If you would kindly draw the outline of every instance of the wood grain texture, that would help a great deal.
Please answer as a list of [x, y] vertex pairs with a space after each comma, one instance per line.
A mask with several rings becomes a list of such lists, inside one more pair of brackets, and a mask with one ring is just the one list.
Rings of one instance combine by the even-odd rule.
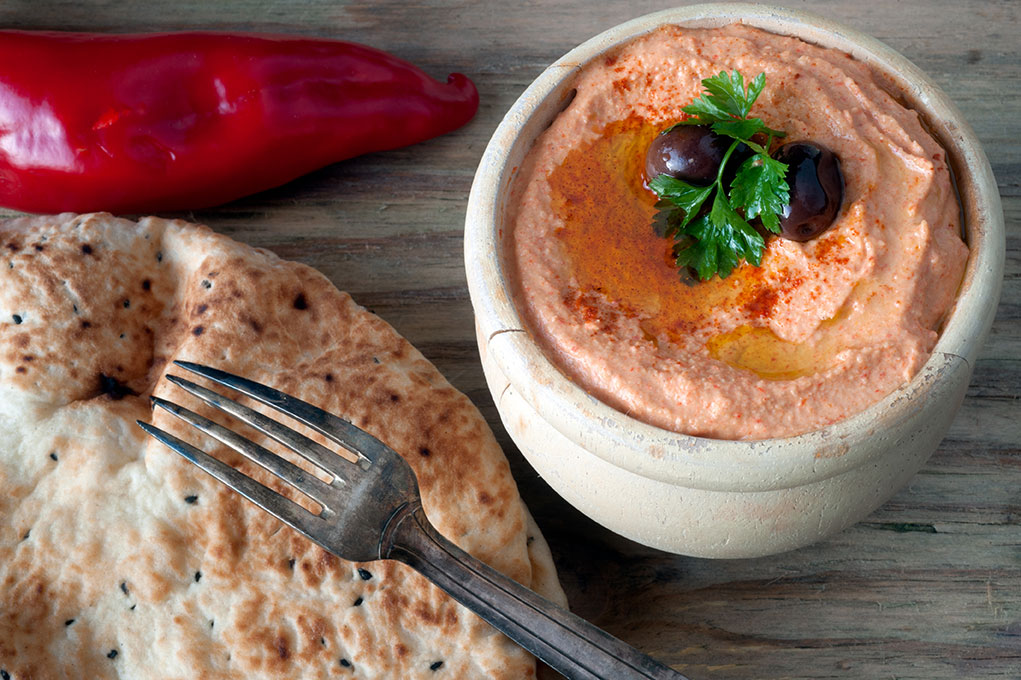
[[312, 265], [394, 325], [482, 408], [504, 445], [523, 494], [549, 540], [574, 607], [582, 615], [671, 664], [695, 680], [758, 678], [1021, 678], [1021, 200], [1021, 3], [1011, 1], [787, 2], [837, 20], [887, 42], [931, 75], [958, 105], [983, 142], [999, 184], [1008, 230], [1006, 272], [1001, 306], [963, 406], [941, 448], [906, 488], [863, 522], [823, 543], [779, 556], [752, 560], [710, 561], [664, 554], [616, 537], [580, 515], [553, 494], [516, 452], [503, 430], [485, 386], [474, 341], [472, 311], [465, 286], [461, 242], [466, 201], [476, 165], [501, 116], [543, 67], [578, 43], [623, 20], [679, 3], [630, 0], [626, 2], [447, 0], [337, 2], [332, 0], [233, 0], [217, 3], [87, 2], [10, 0], [0, 5], [0, 26], [117, 32], [186, 29], [281, 31], [354, 40], [395, 52], [440, 77], [454, 70], [468, 73], [479, 86], [482, 104], [477, 118], [456, 133], [406, 149], [367, 156], [332, 166], [287, 185], [216, 209], [179, 215], [208, 225], [235, 238]]

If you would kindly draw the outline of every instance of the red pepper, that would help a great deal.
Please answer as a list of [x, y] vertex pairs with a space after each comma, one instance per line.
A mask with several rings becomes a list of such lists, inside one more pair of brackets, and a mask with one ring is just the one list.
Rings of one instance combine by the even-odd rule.
[[454, 73], [442, 84], [405, 61], [370, 47], [339, 41], [249, 34], [189, 33], [118, 35], [44, 32], [0, 31], [0, 205], [31, 212], [92, 211], [135, 213], [204, 208], [279, 185], [325, 165], [361, 154], [408, 145], [451, 131], [470, 120], [478, 107], [478, 91], [467, 77]]

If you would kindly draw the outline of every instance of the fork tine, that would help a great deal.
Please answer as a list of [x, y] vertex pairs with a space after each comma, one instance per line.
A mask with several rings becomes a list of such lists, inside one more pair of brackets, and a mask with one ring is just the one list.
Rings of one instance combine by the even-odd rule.
[[224, 371], [191, 362], [175, 360], [174, 364], [215, 382], [240, 392], [303, 423], [363, 458], [359, 463], [365, 469], [377, 460], [381, 446], [383, 450], [390, 449], [383, 442], [349, 422], [303, 401], [272, 388]]
[[136, 420], [137, 424], [146, 432], [165, 445], [254, 503], [299, 532], [321, 545], [321, 540], [316, 534], [321, 534], [325, 521], [320, 517], [235, 469], [178, 438], [144, 421]]
[[349, 461], [339, 460], [337, 454], [309, 438], [258, 412], [216, 392], [174, 375], [165, 375], [166, 379], [204, 401], [208, 404], [236, 417], [259, 430], [319, 467], [343, 480], [345, 472], [350, 472]]
[[246, 438], [188, 409], [158, 397], [152, 396], [151, 400], [154, 406], [160, 407], [195, 427], [200, 431], [213, 437], [242, 454], [322, 505], [324, 509], [329, 507], [327, 501], [330, 494], [331, 486], [274, 453]]

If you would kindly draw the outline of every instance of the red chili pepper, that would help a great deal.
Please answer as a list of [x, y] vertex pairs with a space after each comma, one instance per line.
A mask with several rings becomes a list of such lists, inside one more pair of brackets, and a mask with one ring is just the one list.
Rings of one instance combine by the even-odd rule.
[[451, 131], [470, 120], [478, 107], [478, 91], [467, 77], [453, 73], [443, 85], [410, 64], [384, 52], [349, 42], [251, 34], [191, 33], [127, 35], [0, 31], [0, 205], [31, 212], [94, 211], [137, 213], [209, 207], [279, 185], [325, 165], [361, 154], [408, 145]]

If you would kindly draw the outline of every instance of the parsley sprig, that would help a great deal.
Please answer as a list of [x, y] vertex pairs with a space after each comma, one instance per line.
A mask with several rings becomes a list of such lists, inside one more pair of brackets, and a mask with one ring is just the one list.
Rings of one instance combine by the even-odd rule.
[[[726, 278], [743, 259], [758, 266], [765, 246], [764, 239], [748, 222], [757, 217], [766, 229], [774, 233], [780, 233], [779, 217], [789, 201], [789, 187], [785, 179], [787, 165], [770, 157], [769, 151], [773, 138], [785, 136], [783, 132], [771, 129], [759, 118], [748, 117], [752, 107], [765, 86], [765, 73], [760, 73], [746, 86], [742, 74], [735, 69], [728, 75], [725, 71], [701, 81], [706, 92], [681, 110], [690, 116], [677, 125], [709, 125], [713, 131], [733, 140], [724, 155], [714, 182], [706, 187], [696, 186], [667, 175], [658, 175], [648, 185], [660, 198], [658, 204], [657, 229], [663, 236], [675, 238], [676, 265], [683, 270], [692, 267], [702, 281], [715, 275]], [[742, 162], [732, 180], [728, 192], [723, 180], [728, 161], [742, 142], [753, 154]], [[751, 139], [758, 135], [768, 137], [764, 145]], [[703, 212], [703, 205], [711, 199], [709, 210]]]

